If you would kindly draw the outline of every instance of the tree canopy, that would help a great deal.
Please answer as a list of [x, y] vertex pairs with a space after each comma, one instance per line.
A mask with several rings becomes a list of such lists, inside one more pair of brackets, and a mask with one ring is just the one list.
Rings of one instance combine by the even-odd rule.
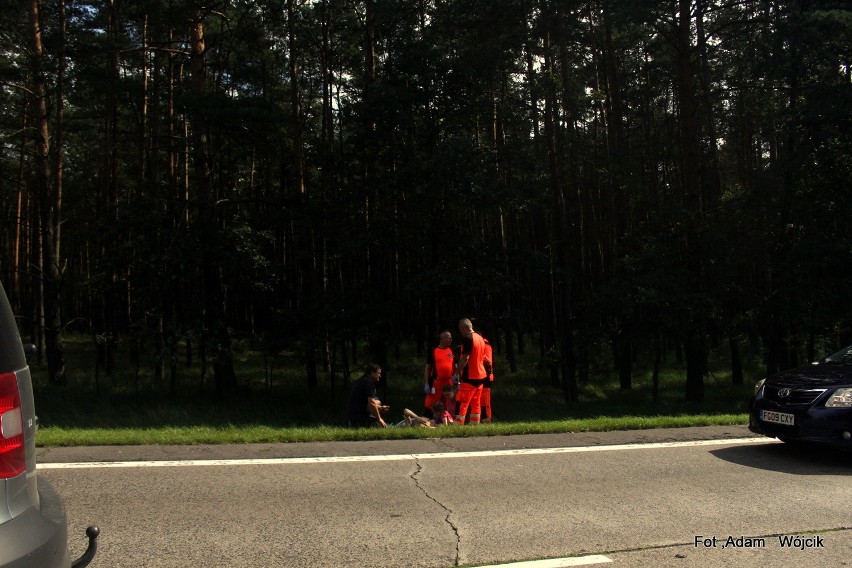
[[852, 9], [842, 0], [210, 0], [110, 0], [28, 0], [29, 15], [8, 12], [0, 23], [0, 232], [0, 275], [27, 332], [47, 351], [52, 381], [62, 383], [61, 333], [72, 328], [93, 334], [107, 359], [115, 336], [132, 335], [168, 358], [181, 338], [209, 357], [220, 393], [234, 387], [228, 360], [233, 335], [254, 335], [272, 352], [287, 348], [302, 353], [309, 385], [330, 347], [364, 340], [379, 363], [401, 339], [430, 343], [440, 330], [469, 315], [512, 359], [520, 336], [536, 334], [554, 381], [572, 401], [597, 345], [613, 345], [624, 388], [630, 388], [631, 352], [681, 345], [687, 361], [686, 399], [700, 400], [709, 342], [750, 338], [763, 347], [768, 372], [810, 359], [821, 346], [852, 340], [852, 226]]

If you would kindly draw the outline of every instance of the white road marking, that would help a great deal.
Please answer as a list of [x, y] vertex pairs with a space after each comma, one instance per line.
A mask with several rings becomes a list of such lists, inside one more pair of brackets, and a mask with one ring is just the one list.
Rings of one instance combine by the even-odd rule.
[[610, 558], [600, 555], [590, 555], [579, 557], [571, 557], [521, 562], [483, 566], [478, 568], [561, 568], [608, 563], [613, 562]]
[[660, 449], [722, 445], [736, 445], [760, 443], [773, 443], [772, 439], [762, 438], [744, 438], [637, 444], [523, 449], [483, 451], [385, 455], [312, 457], [205, 460], [80, 462], [62, 463], [39, 463], [37, 469], [43, 470], [54, 469], [119, 468], [174, 467], [266, 465], [284, 465], [395, 461], [468, 458], [519, 456], [551, 454]]

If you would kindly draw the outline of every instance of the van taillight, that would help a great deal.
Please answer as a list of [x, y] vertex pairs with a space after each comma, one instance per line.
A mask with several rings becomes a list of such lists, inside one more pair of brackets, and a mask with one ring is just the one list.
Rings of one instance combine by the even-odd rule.
[[0, 377], [0, 479], [14, 477], [26, 471], [26, 460], [21, 403], [16, 374], [12, 373], [2, 373]]

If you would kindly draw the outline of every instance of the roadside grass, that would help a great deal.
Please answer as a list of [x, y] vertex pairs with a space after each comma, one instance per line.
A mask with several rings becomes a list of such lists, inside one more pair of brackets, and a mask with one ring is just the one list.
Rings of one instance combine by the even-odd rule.
[[[589, 383], [581, 386], [579, 403], [566, 404], [562, 391], [551, 384], [548, 372], [539, 368], [537, 356], [522, 357], [514, 374], [498, 354], [493, 400], [495, 423], [476, 427], [350, 429], [343, 427], [349, 388], [339, 373], [335, 379], [323, 373], [316, 389], [308, 390], [297, 357], [285, 355], [277, 359], [270, 375], [265, 371], [263, 357], [243, 343], [233, 349], [240, 391], [226, 400], [217, 399], [211, 377], [202, 383], [199, 365], [180, 365], [174, 393], [170, 393], [168, 378], [156, 379], [149, 362], [137, 373], [129, 363], [125, 347], [121, 344], [113, 376], [94, 381], [94, 348], [88, 337], [73, 336], [65, 341], [69, 372], [67, 385], [60, 388], [48, 386], [43, 368], [31, 361], [40, 426], [36, 444], [44, 446], [159, 444], [163, 445], [342, 441], [485, 436], [742, 424], [747, 422], [746, 408], [754, 380], [738, 386], [731, 384], [723, 355], [711, 358], [711, 372], [705, 380], [705, 397], [701, 403], [684, 403], [684, 368], [670, 360], [661, 374], [658, 401], [652, 401], [650, 366], [637, 359], [632, 390], [620, 391], [615, 371], [604, 368], [593, 369]], [[391, 408], [388, 422], [400, 420], [403, 407], [421, 413], [423, 358], [410, 353], [387, 365], [388, 383], [379, 385], [379, 395]]]
[[357, 429], [329, 426], [301, 427], [277, 427], [261, 425], [227, 426], [221, 427], [197, 426], [146, 428], [69, 428], [56, 426], [39, 429], [38, 445], [44, 447], [105, 445], [175, 445], [314, 442], [478, 437], [510, 435], [608, 431], [741, 424], [747, 419], [745, 414], [715, 415], [641, 417], [637, 416], [609, 417], [532, 422], [518, 422], [483, 425], [477, 427], [453, 426], [430, 429], [419, 428]]

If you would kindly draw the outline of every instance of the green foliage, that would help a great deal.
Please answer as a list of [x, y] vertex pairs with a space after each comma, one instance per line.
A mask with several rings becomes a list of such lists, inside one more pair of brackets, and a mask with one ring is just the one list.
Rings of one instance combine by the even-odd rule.
[[[852, 166], [849, 7], [837, 0], [705, 3], [691, 16], [689, 46], [679, 46], [672, 2], [477, 0], [462, 2], [293, 2], [231, 0], [200, 7], [205, 41], [203, 77], [190, 65], [189, 6], [163, 0], [110, 3], [67, 0], [64, 23], [55, 1], [41, 1], [53, 153], [50, 159], [58, 189], [59, 133], [62, 141], [62, 200], [58, 207], [65, 330], [135, 342], [139, 363], [157, 371], [97, 386], [159, 391], [183, 341], [208, 346], [227, 330], [236, 340], [252, 337], [266, 354], [305, 368], [292, 382], [306, 382], [324, 344], [372, 345], [370, 356], [427, 339], [462, 316], [472, 316], [493, 335], [542, 343], [534, 364], [558, 368], [566, 385], [573, 367], [608, 368], [615, 337], [647, 360], [660, 344], [669, 356], [684, 338], [748, 337], [772, 370], [800, 361], [820, 346], [852, 341], [849, 264]], [[0, 22], [0, 268], [27, 337], [39, 338], [38, 213], [32, 155], [31, 29], [25, 15], [15, 13]], [[684, 138], [699, 140], [696, 187], [688, 187]], [[584, 406], [611, 395], [602, 384], [581, 386]], [[202, 387], [199, 368], [176, 378], [175, 389]], [[331, 405], [322, 380], [310, 396]]]

